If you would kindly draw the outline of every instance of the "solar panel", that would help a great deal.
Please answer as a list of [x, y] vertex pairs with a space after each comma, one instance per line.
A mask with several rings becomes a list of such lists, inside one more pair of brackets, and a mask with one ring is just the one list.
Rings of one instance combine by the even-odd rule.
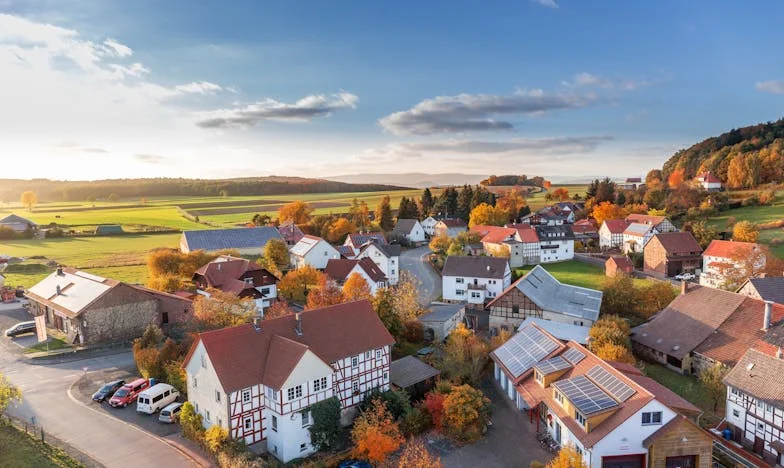
[[561, 357], [557, 356], [550, 359], [540, 362], [535, 365], [535, 369], [536, 369], [544, 375], [548, 375], [555, 372], [570, 368], [571, 364]]
[[495, 350], [495, 354], [515, 379], [531, 368], [537, 363], [557, 348], [558, 344], [532, 326], [528, 326], [523, 328], [503, 345]]
[[562, 354], [563, 359], [564, 358], [572, 364], [575, 365], [584, 359], [585, 355], [577, 349], [573, 348], [570, 348]]
[[590, 369], [587, 374], [593, 381], [620, 401], [624, 402], [636, 393], [634, 389], [619, 379], [601, 366], [598, 365]]
[[578, 376], [571, 379], [558, 381], [552, 384], [558, 390], [585, 416], [587, 416], [618, 406], [617, 402], [594, 383], [584, 376]]

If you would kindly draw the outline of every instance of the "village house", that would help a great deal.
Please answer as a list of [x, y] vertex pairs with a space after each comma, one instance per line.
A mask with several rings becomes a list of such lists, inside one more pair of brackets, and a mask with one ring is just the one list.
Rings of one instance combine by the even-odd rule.
[[353, 274], [356, 273], [362, 277], [368, 285], [371, 294], [374, 295], [379, 288], [383, 288], [388, 286], [388, 279], [381, 269], [368, 257], [352, 260], [344, 259], [332, 259], [328, 260], [324, 273], [336, 282], [341, 285]]
[[656, 234], [646, 243], [644, 250], [644, 269], [645, 273], [663, 277], [672, 277], [682, 273], [693, 273], [701, 267], [702, 257], [702, 248], [690, 232], [669, 232]]
[[216, 425], [226, 429], [232, 439], [244, 441], [254, 452], [269, 452], [284, 463], [313, 454], [315, 450], [308, 428], [313, 422], [310, 406], [334, 396], [339, 399], [343, 415], [342, 422], [347, 425], [356, 413], [356, 407], [368, 392], [375, 390], [384, 391], [390, 388], [390, 351], [394, 341], [368, 301], [356, 301], [302, 312], [296, 314], [198, 334], [184, 362], [187, 378], [188, 397], [206, 428]]
[[518, 329], [529, 324], [534, 324], [541, 329], [563, 342], [573, 341], [587, 347], [590, 338], [590, 326], [585, 326], [553, 321], [541, 318], [533, 317], [527, 317]]
[[550, 263], [574, 259], [574, 235], [570, 225], [539, 225], [534, 227], [539, 243], [539, 259], [540, 263]]
[[197, 293], [206, 297], [210, 297], [210, 290], [214, 289], [243, 298], [253, 299], [259, 314], [263, 315], [265, 310], [277, 300], [277, 286], [278, 278], [266, 269], [249, 260], [225, 255], [221, 255], [212, 261], [201, 267], [193, 274], [192, 281], [196, 287]]
[[286, 243], [287, 245], [292, 246], [296, 244], [305, 235], [302, 231], [293, 221], [289, 220], [279, 225], [277, 228], [282, 238]]
[[392, 235], [402, 236], [406, 238], [410, 243], [414, 244], [423, 243], [426, 239], [424, 230], [418, 219], [398, 219], [397, 222], [392, 231]]
[[665, 308], [648, 321], [632, 329], [631, 339], [636, 353], [649, 359], [662, 364], [679, 373], [699, 375], [702, 371], [718, 362], [730, 367], [734, 366], [746, 351], [760, 342], [770, 328], [784, 319], [784, 306], [755, 299], [732, 292], [695, 285], [683, 282], [681, 294]]
[[624, 254], [633, 253], [642, 253], [645, 246], [652, 236], [660, 232], [651, 224], [633, 223], [627, 226], [623, 233], [623, 237], [622, 250]]
[[167, 323], [180, 320], [188, 313], [189, 301], [173, 303], [167, 301], [163, 306], [173, 308], [164, 310], [158, 298], [169, 299], [168, 295], [159, 295], [153, 290], [137, 288], [115, 280], [105, 278], [72, 268], [57, 267], [57, 270], [29, 289], [25, 295], [30, 302], [30, 313], [35, 316], [45, 315], [47, 326], [66, 333], [68, 343], [87, 345], [128, 341], [141, 336], [149, 324], [164, 325], [160, 322], [165, 318]]
[[436, 236], [445, 236], [451, 238], [455, 237], [462, 232], [467, 231], [467, 224], [461, 219], [448, 218], [438, 221], [434, 229], [434, 231]]
[[620, 273], [630, 275], [634, 273], [634, 266], [627, 256], [623, 256], [613, 255], [605, 261], [605, 274], [609, 277], [613, 277]]
[[647, 224], [653, 226], [658, 233], [677, 232], [678, 230], [670, 220], [664, 216], [659, 216], [643, 214], [630, 214], [624, 219], [629, 223]]
[[616, 248], [620, 248], [623, 243], [623, 234], [630, 223], [622, 219], [609, 219], [604, 221], [599, 229], [599, 244], [601, 249], [606, 250]]
[[540, 318], [552, 321], [590, 327], [598, 319], [603, 295], [601, 291], [564, 284], [560, 282], [542, 267], [538, 265], [487, 304], [487, 308], [490, 312], [490, 330], [495, 335], [501, 330], [515, 330], [528, 317]]
[[584, 244], [599, 240], [599, 232], [593, 219], [583, 219], [575, 222], [572, 226], [572, 230], [576, 241], [580, 241]]
[[322, 238], [310, 235], [305, 235], [298, 243], [290, 248], [290, 263], [293, 269], [300, 268], [306, 265], [310, 265], [314, 268], [322, 270], [326, 267], [328, 260], [341, 258], [340, 252], [328, 242]]
[[477, 232], [483, 236], [481, 240], [484, 251], [490, 256], [507, 258], [512, 268], [518, 267], [528, 264], [538, 264], [540, 259], [539, 239], [535, 231], [530, 225], [519, 224], [512, 227], [505, 227], [478, 225], [471, 228], [471, 232]]
[[442, 272], [442, 293], [444, 301], [466, 301], [472, 304], [484, 304], [486, 300], [491, 300], [504, 291], [511, 284], [511, 270], [506, 258], [464, 256], [450, 256], [446, 258]]
[[13, 230], [14, 232], [21, 233], [27, 231], [34, 231], [38, 229], [38, 225], [31, 221], [14, 214], [12, 214], [0, 219], [0, 227], [2, 227]]
[[556, 205], [545, 207], [535, 212], [527, 215], [521, 218], [521, 222], [524, 224], [553, 226], [568, 224], [574, 222], [575, 216], [575, 212], [571, 210], [564, 210]]
[[526, 322], [519, 332], [489, 355], [494, 363], [494, 376], [503, 393], [511, 399], [519, 410], [527, 413], [531, 422], [544, 429], [561, 446], [572, 445], [583, 458], [585, 467], [608, 468], [631, 468], [683, 466], [709, 468], [712, 462], [712, 438], [686, 417], [696, 417], [700, 410], [671, 391], [647, 377], [634, 367], [619, 364], [617, 368], [597, 357], [586, 348], [573, 341], [564, 343], [532, 323]]
[[721, 191], [723, 187], [721, 180], [711, 172], [707, 171], [708, 172], [699, 173], [695, 179], [703, 189], [710, 192]]
[[438, 219], [432, 216], [427, 216], [421, 223], [424, 231], [427, 236], [431, 237], [435, 236], [435, 228], [437, 224], [440, 219], [440, 216]]
[[367, 258], [371, 259], [386, 276], [389, 285], [398, 285], [400, 274], [400, 265], [399, 258], [402, 250], [400, 244], [392, 244], [382, 243], [371, 240], [361, 246], [356, 256], [357, 259]]
[[360, 231], [361, 232], [349, 234], [344, 242], [344, 246], [350, 246], [357, 253], [363, 246], [369, 242], [375, 243], [379, 245], [384, 245], [389, 244], [383, 232], [378, 232]]
[[625, 182], [618, 184], [619, 188], [623, 190], [630, 190], [634, 191], [637, 190], [638, 186], [643, 185], [641, 177], [633, 177], [629, 178], [626, 178]]
[[784, 304], [784, 276], [774, 277], [768, 277], [763, 274], [760, 277], [748, 279], [738, 290], [737, 292], [743, 295], [761, 300], [774, 302], [780, 304]]
[[454, 304], [435, 302], [430, 304], [427, 312], [417, 317], [417, 319], [423, 326], [425, 334], [425, 338], [435, 342], [443, 342], [446, 338], [456, 327], [458, 323], [463, 323], [465, 315], [465, 304], [461, 303]]
[[269, 226], [240, 228], [217, 229], [190, 231], [183, 231], [179, 244], [181, 252], [186, 253], [198, 250], [202, 250], [209, 253], [224, 250], [236, 250], [240, 255], [257, 256], [262, 255], [267, 242], [273, 239], [283, 240], [277, 228]]
[[[727, 278], [727, 273], [731, 270], [743, 270], [747, 269], [754, 270], [744, 272], [750, 276], [765, 268], [765, 256], [761, 254], [759, 244], [754, 243], [719, 240], [713, 240], [703, 253], [703, 260], [702, 271], [699, 279], [700, 285], [716, 288], [725, 288], [734, 290], [742, 285], [736, 284], [731, 284], [732, 278]], [[751, 266], [747, 263], [755, 263]]]

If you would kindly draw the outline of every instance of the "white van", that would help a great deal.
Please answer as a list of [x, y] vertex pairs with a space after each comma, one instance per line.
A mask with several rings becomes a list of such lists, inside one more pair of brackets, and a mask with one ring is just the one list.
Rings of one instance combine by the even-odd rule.
[[168, 384], [163, 383], [159, 383], [139, 394], [137, 400], [137, 412], [152, 414], [165, 407], [176, 400], [179, 396], [179, 392], [175, 388]]

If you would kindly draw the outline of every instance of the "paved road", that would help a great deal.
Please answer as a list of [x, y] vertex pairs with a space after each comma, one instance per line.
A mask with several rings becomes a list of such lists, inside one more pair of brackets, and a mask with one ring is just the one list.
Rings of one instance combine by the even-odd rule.
[[400, 261], [401, 270], [409, 271], [421, 282], [420, 291], [420, 302], [424, 305], [428, 305], [442, 295], [442, 285], [441, 278], [425, 260], [423, 257], [431, 253], [429, 247], [425, 246], [405, 251], [401, 254]]
[[[30, 421], [34, 416], [36, 421], [47, 432], [91, 456], [100, 463], [108, 467], [149, 466], [192, 467], [194, 463], [179, 451], [152, 435], [135, 427], [86, 407], [69, 397], [69, 389], [85, 372], [100, 371], [133, 367], [133, 359], [130, 352], [50, 365], [35, 365], [19, 355], [19, 348], [6, 337], [0, 335], [0, 370], [15, 385], [22, 388], [24, 399], [22, 404], [8, 410], [11, 415]], [[0, 329], [4, 329], [18, 321], [31, 319], [24, 310], [0, 305]]]

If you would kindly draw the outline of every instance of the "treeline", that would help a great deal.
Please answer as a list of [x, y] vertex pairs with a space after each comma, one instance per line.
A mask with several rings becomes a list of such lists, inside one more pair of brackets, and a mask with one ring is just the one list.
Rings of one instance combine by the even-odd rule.
[[690, 179], [702, 172], [710, 171], [731, 188], [748, 188], [767, 183], [778, 183], [784, 179], [784, 118], [776, 121], [735, 129], [715, 137], [709, 138], [686, 149], [677, 152], [665, 162], [662, 172], [666, 180], [674, 171], [683, 170], [685, 179]]
[[545, 180], [542, 176], [537, 176], [530, 178], [524, 174], [522, 175], [507, 175], [497, 176], [493, 175], [481, 181], [479, 185], [488, 186], [513, 186], [517, 185], [522, 186], [529, 186], [544, 187]]
[[23, 180], [17, 179], [0, 179], [0, 202], [17, 202], [24, 191], [34, 191], [40, 200], [51, 201], [78, 201], [106, 198], [112, 195], [121, 198], [161, 197], [174, 196], [235, 196], [301, 194], [318, 193], [387, 191], [406, 189], [398, 186], [374, 184], [353, 184], [316, 179], [272, 176], [268, 177], [223, 179], [218, 180], [173, 178], [127, 179], [116, 179], [92, 181], [59, 181], [44, 179]]

